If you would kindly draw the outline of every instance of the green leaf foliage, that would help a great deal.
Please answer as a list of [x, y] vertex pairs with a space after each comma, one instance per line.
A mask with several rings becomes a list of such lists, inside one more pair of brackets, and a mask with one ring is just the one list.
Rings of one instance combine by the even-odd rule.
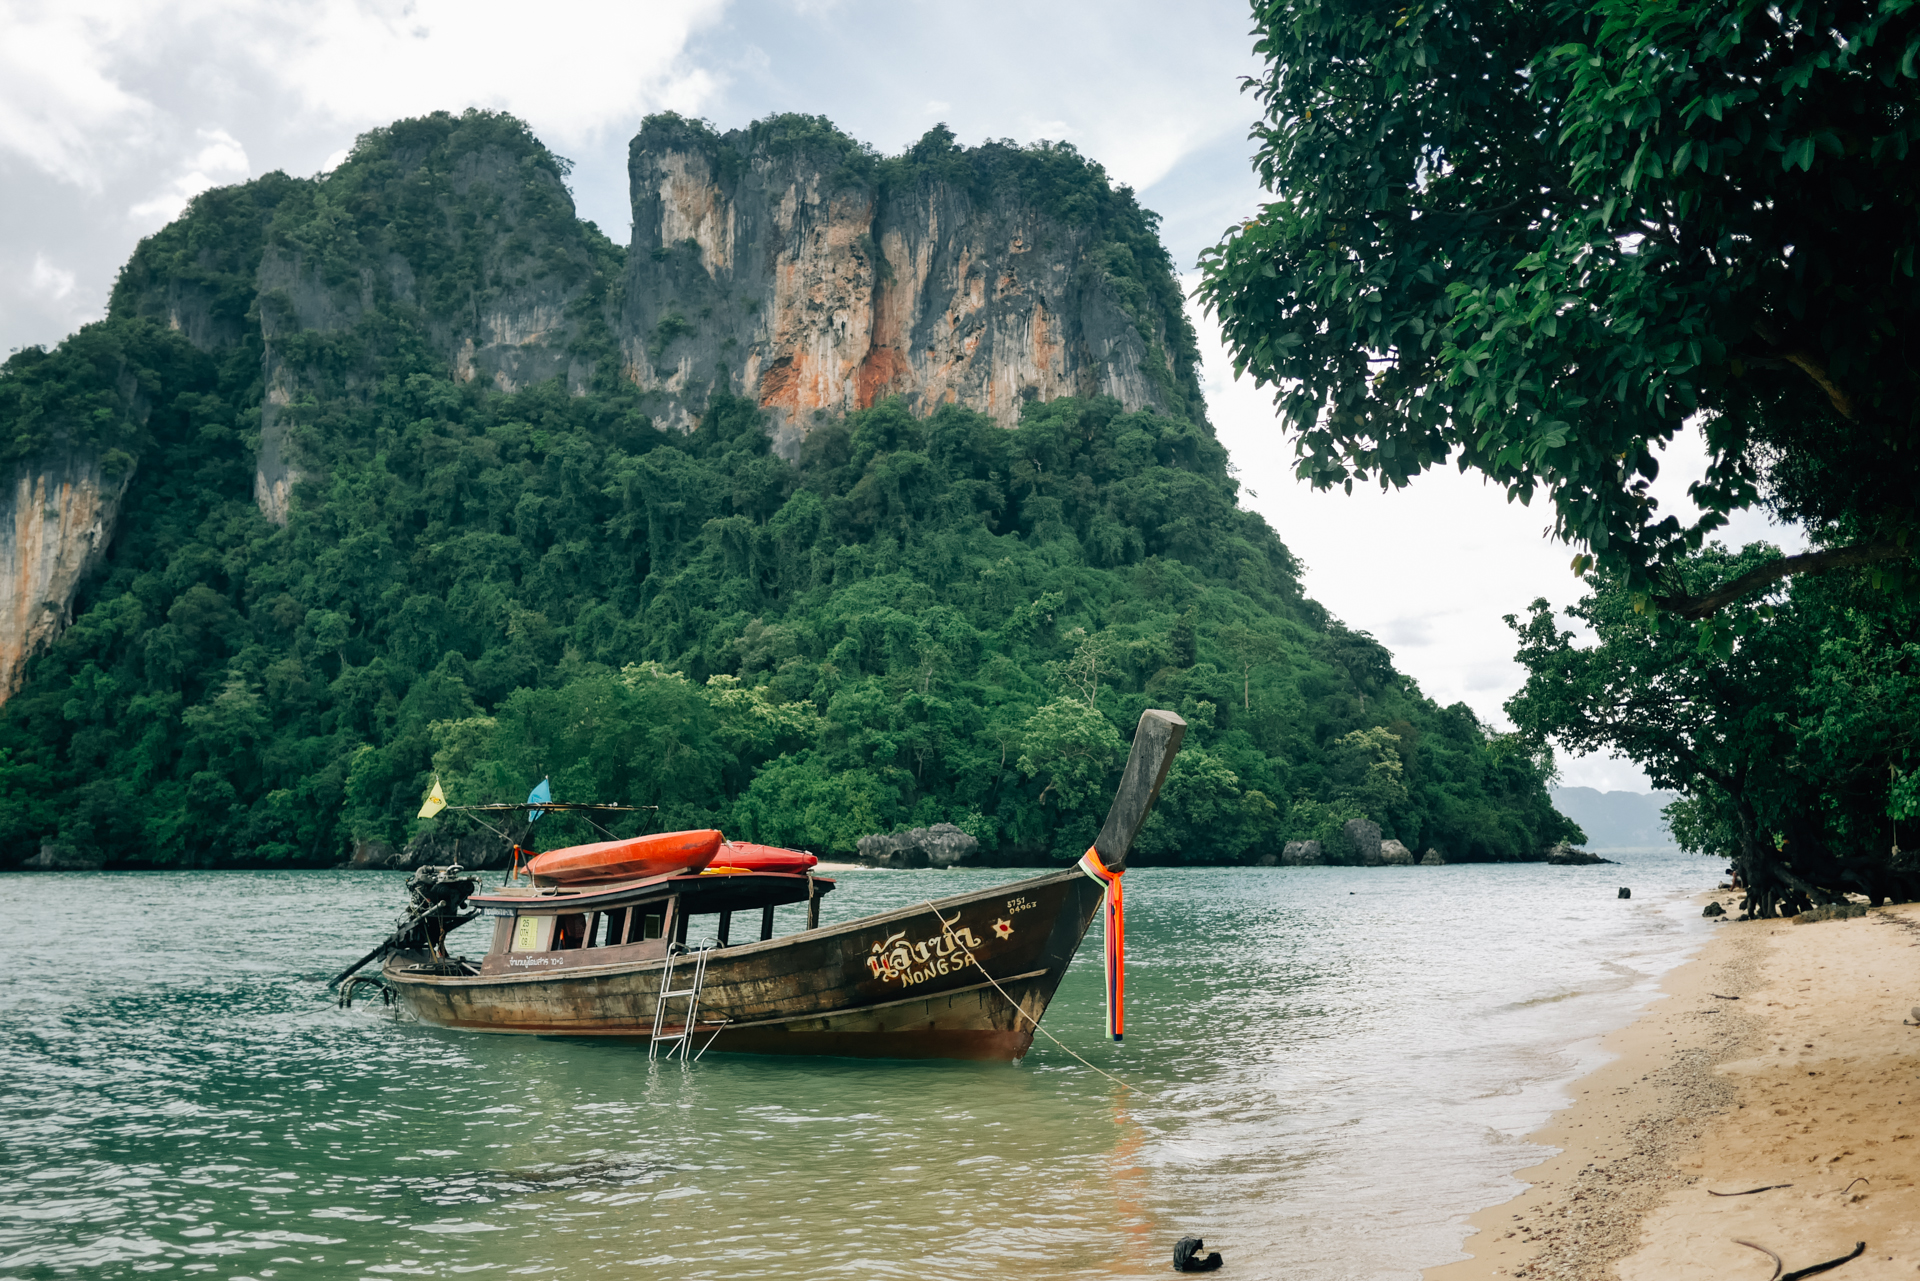
[[[1679, 565], [1737, 510], [1754, 505], [1874, 543], [1909, 546], [1919, 472], [1920, 372], [1902, 336], [1920, 327], [1920, 219], [1909, 154], [1920, 129], [1920, 7], [1907, 0], [1868, 5], [1816, 0], [1562, 0], [1395, 6], [1360, 0], [1262, 0], [1253, 7], [1266, 73], [1251, 84], [1264, 113], [1254, 129], [1258, 171], [1275, 198], [1203, 256], [1202, 296], [1220, 319], [1237, 367], [1270, 385], [1298, 442], [1300, 475], [1323, 487], [1369, 480], [1393, 487], [1442, 462], [1479, 469], [1522, 502], [1544, 491], [1561, 537], [1588, 548], [1636, 590], [1670, 590]], [[1660, 510], [1648, 493], [1664, 446], [1692, 419], [1703, 425], [1711, 464], [1689, 494], [1705, 514], [1690, 524]]]
[[[1616, 751], [1644, 767], [1654, 785], [1685, 793], [1668, 812], [1675, 838], [1687, 849], [1732, 858], [1741, 870], [1752, 916], [1796, 911], [1852, 893], [1905, 900], [1920, 896], [1920, 865], [1911, 780], [1920, 764], [1920, 644], [1920, 618], [1911, 602], [1874, 589], [1863, 573], [1799, 579], [1773, 599], [1752, 599], [1703, 624], [1682, 624], [1651, 609], [1618, 575], [1601, 570], [1593, 593], [1567, 612], [1593, 631], [1590, 645], [1558, 627], [1544, 601], [1536, 602], [1525, 622], [1513, 618], [1529, 680], [1507, 707], [1517, 726], [1537, 742], [1552, 738], [1574, 751]], [[1688, 560], [1683, 570], [1696, 584], [1720, 581], [1780, 555], [1762, 543], [1731, 553], [1715, 544]]]

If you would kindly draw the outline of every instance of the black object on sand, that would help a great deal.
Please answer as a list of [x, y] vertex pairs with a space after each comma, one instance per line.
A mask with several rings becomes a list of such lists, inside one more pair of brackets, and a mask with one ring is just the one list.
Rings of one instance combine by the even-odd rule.
[[1618, 898], [1623, 899], [1631, 899], [1631, 890], [1627, 887], [1620, 887], [1618, 891]]
[[1203, 1239], [1195, 1237], [1185, 1237], [1175, 1244], [1173, 1255], [1174, 1270], [1181, 1272], [1204, 1272], [1216, 1270], [1223, 1266], [1223, 1260], [1218, 1252], [1201, 1253], [1205, 1248]]

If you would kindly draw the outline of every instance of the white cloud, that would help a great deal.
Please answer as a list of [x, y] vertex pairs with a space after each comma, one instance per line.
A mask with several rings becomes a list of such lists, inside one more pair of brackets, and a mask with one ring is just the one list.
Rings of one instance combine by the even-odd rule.
[[[151, 148], [156, 137], [185, 133], [157, 100], [184, 91], [246, 112], [238, 79], [263, 75], [294, 100], [291, 108], [354, 131], [407, 115], [477, 106], [513, 111], [546, 136], [572, 141], [660, 106], [695, 111], [713, 91], [713, 77], [681, 58], [689, 34], [719, 13], [726, 0], [648, 0], [626, 5], [593, 0], [550, 0], [533, 19], [524, 5], [503, 0], [296, 0], [270, 5], [253, 0], [172, 0], [165, 4], [109, 0], [64, 0], [59, 6], [0, 0], [0, 149], [69, 184], [97, 191], [116, 164]], [[140, 206], [154, 217], [185, 190], [176, 183]], [[230, 131], [257, 123], [236, 118], [221, 122]], [[214, 180], [234, 170], [200, 166]]]
[[101, 153], [120, 149], [145, 131], [152, 105], [124, 89], [109, 73], [105, 51], [125, 36], [127, 25], [113, 5], [65, 4], [39, 6], [19, 0], [0, 0], [0, 151], [9, 152], [62, 182], [98, 190]]
[[245, 149], [233, 136], [220, 129], [197, 130], [200, 149], [182, 163], [180, 173], [155, 195], [132, 206], [128, 214], [138, 222], [151, 227], [161, 226], [178, 216], [193, 197], [215, 186], [241, 181], [251, 175], [251, 168]]
[[1603, 792], [1612, 791], [1649, 792], [1653, 787], [1642, 769], [1632, 762], [1620, 757], [1596, 753], [1584, 757], [1572, 758], [1561, 757], [1558, 762], [1560, 774], [1558, 787], [1590, 787]]
[[[1423, 692], [1444, 706], [1464, 701], [1484, 723], [1506, 725], [1502, 705], [1523, 683], [1526, 671], [1513, 660], [1517, 642], [1502, 616], [1522, 613], [1536, 596], [1562, 606], [1579, 598], [1582, 585], [1570, 574], [1571, 549], [1542, 535], [1551, 518], [1541, 503], [1530, 508], [1508, 503], [1502, 490], [1448, 467], [1429, 472], [1393, 494], [1357, 485], [1354, 493], [1317, 492], [1293, 477], [1294, 449], [1276, 420], [1269, 393], [1235, 377], [1214, 323], [1190, 306], [1199, 333], [1210, 414], [1250, 493], [1243, 492], [1243, 505], [1261, 513], [1306, 566], [1305, 590], [1353, 629], [1369, 631], [1391, 648], [1397, 668], [1418, 680]], [[1584, 758], [1561, 762], [1568, 778], [1605, 778], [1612, 787], [1646, 790], [1644, 779], [1629, 763], [1593, 764]]]
[[[718, 118], [731, 127], [772, 111], [821, 112], [854, 135], [889, 152], [913, 143], [929, 115], [946, 121], [965, 144], [1000, 138], [1065, 140], [1104, 166], [1115, 181], [1142, 190], [1165, 177], [1199, 148], [1243, 137], [1255, 107], [1240, 91], [1240, 76], [1257, 70], [1243, 2], [1207, 0], [1175, 10], [1154, 0], [1066, 0], [1036, 6], [1028, 0], [843, 0], [797, 12], [790, 1], [744, 3], [734, 20], [693, 42], [694, 53], [709, 65], [733, 65], [746, 50], [765, 50], [766, 74], [732, 74], [720, 97]], [[1247, 171], [1242, 156], [1229, 161], [1236, 180]], [[1218, 180], [1210, 174], [1193, 176], [1201, 186]]]
[[50, 262], [43, 253], [36, 253], [29, 274], [29, 286], [31, 291], [53, 301], [64, 301], [72, 295], [76, 287], [76, 277], [74, 272], [59, 267]]
[[593, 0], [548, 0], [535, 17], [519, 0], [309, 0], [257, 16], [246, 37], [260, 62], [270, 64], [309, 108], [345, 122], [383, 123], [396, 117], [473, 106], [508, 110], [528, 120], [538, 133], [574, 140], [658, 106], [695, 110], [713, 90], [708, 73], [683, 63], [681, 53], [691, 32], [718, 15], [725, 0], [644, 0], [629, 5]]
[[[114, 274], [139, 237], [176, 216], [198, 192], [274, 168], [307, 175], [361, 132], [405, 115], [478, 106], [513, 111], [544, 139], [583, 163], [578, 187], [609, 229], [625, 221], [624, 144], [644, 113], [662, 108], [700, 114], [724, 74], [688, 59], [688, 34], [717, 16], [729, 0], [554, 0], [535, 9], [493, 0], [0, 0], [0, 169], [6, 183], [5, 240], [17, 248], [0, 262], [0, 347], [52, 342], [98, 314]], [[35, 281], [30, 245], [74, 273], [73, 293], [55, 300], [47, 276]]]

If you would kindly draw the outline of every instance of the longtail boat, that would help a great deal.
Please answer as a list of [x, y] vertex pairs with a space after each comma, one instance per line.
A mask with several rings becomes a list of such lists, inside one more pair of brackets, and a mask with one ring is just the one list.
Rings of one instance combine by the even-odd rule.
[[[681, 1052], [736, 1052], [1014, 1061], [1021, 1058], [1095, 915], [1106, 907], [1108, 1032], [1117, 1040], [1124, 1029], [1121, 876], [1134, 838], [1150, 813], [1186, 727], [1172, 712], [1151, 710], [1142, 715], [1115, 800], [1095, 844], [1074, 868], [822, 926], [819, 906], [836, 882], [762, 847], [741, 846], [731, 866], [716, 833], [701, 833], [697, 861], [671, 871], [615, 880], [544, 877], [539, 869], [597, 867], [594, 858], [535, 857], [531, 882], [484, 889], [458, 867], [420, 869], [409, 883], [414, 905], [394, 936], [361, 963], [385, 955], [379, 978], [404, 1010], [424, 1023], [474, 1031], [631, 1039]], [[488, 949], [477, 963], [451, 954], [447, 942], [454, 930], [475, 924]], [[803, 903], [808, 907], [805, 930], [775, 938], [775, 907]], [[699, 917], [714, 918], [714, 945], [688, 951], [690, 926]], [[757, 917], [757, 938], [735, 940], [735, 917]]]

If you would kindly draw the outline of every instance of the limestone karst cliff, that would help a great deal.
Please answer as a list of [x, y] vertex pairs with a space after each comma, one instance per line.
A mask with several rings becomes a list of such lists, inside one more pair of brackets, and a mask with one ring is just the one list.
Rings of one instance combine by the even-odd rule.
[[[1192, 337], [1151, 216], [1087, 160], [1060, 146], [960, 146], [938, 129], [900, 156], [882, 157], [815, 118], [781, 117], [726, 136], [683, 119], [650, 121], [632, 153], [639, 221], [629, 250], [576, 216], [562, 162], [510, 116], [478, 111], [403, 121], [364, 136], [347, 162], [318, 179], [273, 175], [205, 194], [133, 254], [104, 320], [0, 368], [0, 482], [7, 698], [0, 710], [0, 868], [43, 848], [107, 866], [324, 865], [421, 835], [412, 818], [436, 773], [462, 802], [518, 797], [542, 775], [564, 794], [645, 807], [646, 820], [849, 855], [873, 833], [953, 825], [1002, 859], [1076, 858], [1093, 836], [1141, 706], [1176, 707], [1195, 729], [1138, 851], [1143, 858], [1247, 861], [1339, 832], [1378, 753], [1406, 751], [1406, 803], [1370, 817], [1410, 846], [1470, 857], [1516, 857], [1567, 835], [1523, 761], [1499, 757], [1470, 713], [1433, 708], [1377, 647], [1301, 596], [1298, 565], [1240, 492], [1199, 404]], [[593, 838], [560, 813], [540, 824], [542, 842]]]
[[178, 398], [208, 389], [204, 358], [173, 332], [149, 321], [134, 320], [88, 326], [51, 352], [33, 347], [10, 356], [0, 377], [0, 703], [18, 690], [29, 660], [57, 637], [74, 614], [76, 597], [111, 546], [120, 524], [122, 502], [152, 440], [156, 420], [170, 426], [178, 421]]
[[[560, 377], [576, 390], [592, 377], [595, 361], [584, 340], [601, 327], [605, 279], [617, 269], [619, 253], [597, 230], [578, 221], [563, 181], [565, 167], [520, 133], [465, 148], [448, 148], [444, 129], [429, 121], [404, 121], [371, 136], [380, 146], [328, 175], [304, 183], [278, 174], [203, 196], [186, 216], [140, 246], [115, 292], [113, 313], [161, 320], [205, 352], [245, 351], [260, 369], [254, 499], [272, 522], [285, 525], [293, 488], [314, 466], [298, 439], [302, 425], [335, 404], [363, 402], [386, 372], [427, 351], [455, 380], [507, 391]], [[210, 237], [199, 221], [243, 234]]]
[[[649, 118], [631, 146], [632, 245], [624, 251], [576, 215], [561, 162], [510, 118], [474, 114], [407, 121], [368, 134], [347, 164], [311, 180], [276, 174], [200, 196], [182, 218], [141, 243], [116, 284], [110, 316], [160, 327], [197, 352], [250, 407], [234, 442], [251, 453], [253, 502], [270, 523], [286, 526], [302, 479], [326, 482], [310, 433], [367, 435], [397, 371], [435, 368], [458, 385], [508, 392], [556, 380], [576, 395], [609, 378], [635, 385], [656, 428], [689, 432], [718, 394], [742, 397], [761, 407], [776, 453], [791, 459], [815, 420], [900, 397], [916, 416], [956, 403], [1013, 426], [1027, 403], [1077, 395], [1204, 421], [1192, 335], [1152, 216], [1070, 147], [997, 143], [963, 149], [940, 127], [900, 157], [882, 157], [817, 117], [781, 116], [727, 134], [672, 114]], [[112, 534], [115, 494], [97, 482], [106, 443], [80, 433], [46, 466], [24, 463], [14, 507], [13, 598], [0, 639], [0, 699], [25, 655], [57, 633], [79, 583]]]
[[[690, 431], [717, 391], [748, 397], [766, 409], [778, 452], [791, 457], [816, 413], [840, 414], [900, 395], [918, 415], [957, 402], [1011, 426], [1028, 400], [1111, 395], [1126, 409], [1149, 408], [1204, 419], [1193, 340], [1153, 218], [1070, 147], [998, 143], [967, 149], [938, 128], [902, 157], [883, 158], [816, 117], [780, 116], [725, 134], [670, 114], [649, 118], [629, 149], [633, 242], [625, 254], [574, 213], [563, 162], [509, 138], [452, 148], [431, 120], [396, 123], [333, 173], [305, 183], [278, 174], [204, 197], [183, 219], [142, 245], [115, 292], [115, 313], [159, 319], [206, 352], [245, 350], [261, 363], [255, 500], [270, 520], [284, 525], [295, 484], [315, 466], [299, 441], [301, 425], [332, 403], [363, 398], [397, 354], [427, 348], [455, 379], [509, 391], [559, 377], [579, 391], [603, 370], [643, 387], [656, 426]], [[223, 219], [246, 230], [215, 243], [194, 224]]]
[[815, 413], [841, 414], [901, 395], [917, 414], [958, 402], [1011, 426], [1029, 400], [1110, 395], [1128, 409], [1196, 412], [1190, 339], [1158, 244], [1126, 233], [1150, 226], [1123, 194], [1062, 182], [1059, 170], [1084, 171], [1084, 162], [1065, 148], [960, 147], [938, 129], [900, 159], [880, 161], [819, 121], [784, 119], [723, 135], [675, 116], [650, 119], [630, 147], [633, 230], [619, 331], [628, 376], [660, 394], [659, 421], [689, 428], [715, 389], [750, 397], [770, 413], [779, 449], [791, 454]]
[[60, 447], [12, 466], [0, 484], [0, 701], [19, 688], [27, 658], [54, 638], [69, 620], [74, 593], [83, 579], [97, 564], [112, 535], [120, 501], [133, 476], [130, 467], [114, 475], [103, 475], [101, 458], [95, 451]]

